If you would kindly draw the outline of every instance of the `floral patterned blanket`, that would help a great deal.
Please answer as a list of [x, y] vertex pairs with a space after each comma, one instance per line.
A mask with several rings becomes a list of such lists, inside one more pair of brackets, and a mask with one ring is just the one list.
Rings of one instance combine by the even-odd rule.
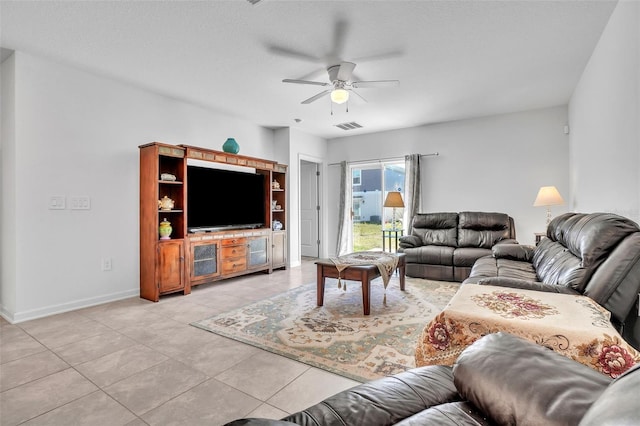
[[610, 322], [610, 313], [588, 297], [491, 286], [469, 284], [462, 286], [444, 310], [426, 326], [420, 336], [416, 350], [416, 366], [433, 365], [453, 365], [458, 356], [465, 348], [484, 335], [501, 331], [510, 333], [544, 346], [613, 378], [617, 377], [640, 361], [640, 353], [622, 339]]
[[360, 252], [350, 253], [342, 256], [329, 258], [335, 265], [338, 272], [339, 273], [350, 266], [357, 265], [375, 265], [379, 270], [385, 289], [387, 288], [391, 275], [398, 265], [398, 256], [390, 253], [369, 251], [364, 251]]

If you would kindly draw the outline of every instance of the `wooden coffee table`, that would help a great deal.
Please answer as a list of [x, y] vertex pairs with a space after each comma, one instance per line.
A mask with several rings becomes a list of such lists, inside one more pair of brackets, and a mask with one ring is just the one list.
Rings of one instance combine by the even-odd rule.
[[[352, 265], [345, 268], [339, 273], [334, 263], [329, 259], [320, 259], [316, 262], [317, 268], [317, 306], [323, 306], [325, 285], [325, 278], [338, 278], [355, 281], [360, 281], [362, 286], [363, 306], [364, 315], [370, 315], [370, 290], [371, 280], [381, 276], [377, 266], [373, 265]], [[398, 259], [397, 270], [399, 271], [400, 285], [400, 290], [405, 291], [405, 253], [397, 253]]]

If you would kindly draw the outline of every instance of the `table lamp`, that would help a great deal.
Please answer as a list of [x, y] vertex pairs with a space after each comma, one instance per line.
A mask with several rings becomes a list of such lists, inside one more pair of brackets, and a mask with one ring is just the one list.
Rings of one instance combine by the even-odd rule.
[[551, 218], [550, 206], [555, 205], [561, 205], [565, 203], [559, 192], [555, 186], [545, 186], [541, 187], [534, 202], [533, 206], [537, 207], [541, 206], [545, 206], [547, 209], [547, 217], [546, 221], [547, 227], [552, 219]]
[[395, 218], [396, 208], [404, 208], [404, 204], [401, 193], [396, 191], [391, 191], [387, 194], [383, 207], [389, 207], [393, 208], [393, 217], [392, 215], [393, 223], [393, 230], [397, 229], [396, 226], [396, 222]]

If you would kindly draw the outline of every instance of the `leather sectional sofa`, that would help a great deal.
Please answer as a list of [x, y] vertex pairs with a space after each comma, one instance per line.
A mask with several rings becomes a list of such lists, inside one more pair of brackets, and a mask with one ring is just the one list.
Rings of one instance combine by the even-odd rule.
[[281, 420], [243, 419], [232, 422], [227, 426], [280, 426], [296, 424], [309, 426], [388, 425], [520, 425], [569, 425], [590, 426], [637, 425], [640, 421], [637, 403], [637, 391], [640, 387], [640, 364], [634, 367], [614, 380], [586, 366], [564, 357], [549, 349], [505, 333], [494, 333], [479, 339], [462, 353], [453, 367], [439, 366], [422, 367], [360, 385], [337, 394], [307, 409], [287, 416]]
[[591, 298], [610, 312], [612, 322], [628, 342], [636, 348], [640, 348], [640, 324], [637, 304], [640, 291], [640, 229], [636, 223], [626, 218], [611, 213], [567, 213], [553, 219], [547, 229], [547, 234], [536, 247], [515, 244], [494, 246], [492, 255], [477, 260], [464, 284], [472, 283], [571, 294], [582, 294]]
[[406, 254], [406, 276], [438, 280], [461, 282], [468, 277], [472, 267], [477, 259], [491, 254], [493, 246], [497, 244], [515, 243], [516, 232], [513, 219], [506, 214], [485, 212], [464, 212], [456, 213], [443, 212], [439, 213], [419, 213], [412, 219], [411, 234], [401, 237], [398, 251]]

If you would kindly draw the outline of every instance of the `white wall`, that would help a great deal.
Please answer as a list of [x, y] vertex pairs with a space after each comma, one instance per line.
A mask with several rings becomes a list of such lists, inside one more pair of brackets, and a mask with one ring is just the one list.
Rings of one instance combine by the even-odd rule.
[[[439, 156], [422, 157], [422, 211], [494, 211], [507, 213], [515, 219], [517, 238], [522, 244], [534, 244], [534, 232], [542, 232], [545, 228], [546, 209], [532, 206], [540, 186], [555, 185], [566, 199], [569, 195], [568, 136], [563, 132], [567, 121], [566, 106], [437, 124], [386, 132], [330, 140], [328, 144], [328, 163], [403, 156], [410, 153], [426, 154], [439, 152]], [[337, 212], [339, 185], [339, 166], [329, 168], [329, 205], [333, 207], [329, 214], [329, 229], [337, 229]], [[567, 206], [551, 207], [554, 216], [567, 211]], [[335, 231], [330, 236], [330, 250], [335, 253]]]
[[16, 290], [15, 284], [17, 273], [15, 265], [16, 240], [16, 211], [15, 207], [16, 195], [15, 171], [16, 167], [15, 120], [15, 56], [12, 55], [0, 65], [0, 141], [0, 198], [1, 202], [0, 207], [0, 313], [15, 312]]
[[577, 211], [592, 212], [599, 211], [614, 212], [640, 222], [640, 175], [638, 171], [640, 162], [640, 3], [623, 1], [618, 3], [585, 69], [569, 103], [571, 178], [572, 191], [571, 208]]
[[327, 197], [325, 180], [326, 172], [327, 141], [320, 137], [307, 134], [295, 128], [281, 128], [274, 131], [274, 148], [276, 152], [276, 161], [288, 165], [287, 200], [287, 229], [289, 252], [288, 262], [290, 266], [295, 267], [301, 265], [300, 242], [300, 203], [299, 199], [300, 183], [300, 160], [310, 161], [320, 164], [321, 180], [320, 196], [321, 210], [320, 257], [328, 257], [327, 247], [328, 231], [325, 225], [327, 221], [326, 217], [327, 213], [326, 203]]
[[[9, 320], [18, 321], [139, 294], [138, 183], [138, 146], [153, 141], [220, 149], [227, 137], [236, 137], [242, 154], [273, 159], [273, 131], [234, 117], [200, 108], [20, 52], [15, 52], [15, 155], [10, 155], [15, 161], [15, 170], [8, 183], [3, 163], [3, 184], [6, 188], [15, 179], [14, 224], [3, 207], [2, 229], [12, 228], [14, 235], [3, 234], [2, 263], [15, 263], [15, 273], [2, 271], [2, 312]], [[90, 196], [92, 210], [82, 211], [69, 209], [71, 196]], [[66, 196], [67, 208], [63, 210], [48, 210], [48, 199], [54, 195]], [[101, 258], [113, 258], [113, 271], [101, 272]], [[15, 300], [5, 300], [5, 287], [15, 289]], [[3, 204], [13, 201], [3, 191]], [[3, 151], [8, 147], [3, 135]]]

